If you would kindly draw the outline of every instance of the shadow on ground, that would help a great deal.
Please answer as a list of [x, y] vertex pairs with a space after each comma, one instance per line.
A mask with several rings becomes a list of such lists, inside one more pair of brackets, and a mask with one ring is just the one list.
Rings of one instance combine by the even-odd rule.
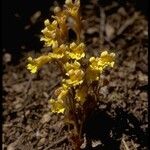
[[[141, 126], [141, 124], [139, 120], [133, 115], [130, 113], [126, 111], [124, 111], [120, 108], [116, 108], [116, 115], [117, 116], [113, 117], [106, 112], [108, 111], [95, 110], [85, 122], [84, 131], [86, 133], [87, 139], [87, 145], [85, 149], [88, 150], [92, 149], [97, 150], [103, 149], [104, 150], [119, 150], [120, 148], [121, 142], [123, 135], [128, 135], [129, 138], [137, 142], [138, 143], [140, 143], [140, 147], [138, 147], [139, 149], [142, 147], [147, 147], [147, 133], [142, 130], [140, 126]], [[102, 144], [92, 148], [92, 141], [95, 140], [100, 140]]]

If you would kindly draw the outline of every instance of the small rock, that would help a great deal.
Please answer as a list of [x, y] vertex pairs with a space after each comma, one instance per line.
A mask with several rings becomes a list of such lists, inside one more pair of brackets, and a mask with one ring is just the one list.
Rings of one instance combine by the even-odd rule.
[[140, 98], [143, 100], [148, 100], [148, 94], [146, 92], [142, 92], [141, 94], [140, 92]]
[[50, 97], [49, 96], [46, 92], [43, 92], [43, 94], [45, 97], [46, 98]]
[[36, 137], [40, 137], [41, 135], [38, 129], [36, 132]]
[[140, 82], [147, 84], [148, 82], [148, 77], [145, 73], [144, 75], [141, 71], [139, 72], [138, 73], [138, 78]]
[[32, 130], [31, 126], [29, 125], [28, 124], [25, 128], [27, 132], [31, 132]]
[[32, 15], [30, 19], [33, 24], [35, 24], [37, 20], [41, 15], [41, 11], [38, 11], [36, 12]]
[[19, 103], [15, 105], [15, 109], [18, 109], [22, 107], [22, 105], [23, 104]]
[[123, 8], [125, 7], [121, 7], [118, 9], [118, 13], [121, 15], [126, 17], [127, 15], [127, 13], [125, 9]]
[[105, 86], [100, 89], [100, 93], [103, 94], [104, 98], [105, 97], [108, 95], [108, 91], [107, 86]]
[[144, 32], [143, 30], [143, 34], [146, 36], [148, 36], [148, 31], [146, 29]]
[[25, 116], [28, 116], [30, 114], [30, 110], [28, 110], [25, 112]]
[[50, 115], [51, 114], [48, 113], [44, 114], [41, 120], [41, 124], [42, 122], [43, 124], [49, 122], [50, 120]]
[[135, 92], [135, 95], [138, 95], [140, 92], [140, 90], [135, 90], [134, 94]]
[[88, 28], [87, 32], [88, 34], [92, 34], [99, 31], [98, 30], [98, 29], [94, 27], [90, 27], [92, 28]]
[[12, 54], [6, 53], [5, 53], [3, 57], [3, 61], [6, 63], [10, 62], [12, 58], [11, 55]]
[[92, 146], [93, 148], [98, 146], [99, 145], [103, 144], [100, 142], [102, 141], [92, 141]]
[[105, 27], [105, 32], [108, 39], [111, 39], [113, 37], [115, 30], [111, 25], [107, 23]]
[[128, 78], [129, 80], [133, 80], [135, 77], [134, 75], [130, 74], [129, 74]]
[[44, 144], [46, 140], [46, 138], [41, 138], [39, 141], [38, 146], [44, 145]]
[[15, 148], [14, 143], [12, 143], [8, 145], [7, 150], [15, 150]]

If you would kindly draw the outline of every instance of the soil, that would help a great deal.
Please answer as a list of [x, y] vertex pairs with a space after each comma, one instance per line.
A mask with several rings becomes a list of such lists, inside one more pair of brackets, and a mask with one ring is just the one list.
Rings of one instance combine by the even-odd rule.
[[[148, 89], [148, 24], [146, 10], [136, 6], [134, 2], [130, 1], [106, 1], [104, 2], [95, 0], [87, 1], [81, 3], [81, 10], [84, 23], [84, 37], [87, 47], [87, 56], [97, 56], [102, 50], [109, 49], [117, 54], [115, 69], [107, 69], [100, 78], [108, 81], [107, 85], [99, 86], [99, 100], [98, 109], [94, 110], [85, 123], [83, 131], [85, 131], [86, 139], [82, 145], [83, 149], [104, 150], [148, 150], [147, 140], [148, 134], [148, 97], [147, 93]], [[3, 150], [62, 150], [72, 150], [66, 135], [68, 129], [63, 123], [63, 115], [52, 114], [50, 111], [48, 101], [52, 95], [55, 89], [59, 86], [61, 79], [60, 73], [54, 64], [45, 65], [36, 75], [31, 75], [26, 68], [28, 55], [37, 56], [47, 51], [42, 46], [39, 39], [40, 32], [43, 27], [43, 22], [46, 18], [50, 18], [51, 10], [53, 2], [42, 2], [36, 4], [30, 0], [30, 2], [13, 4], [8, 6], [4, 5], [4, 11], [9, 10], [3, 17], [4, 21], [3, 30], [9, 33], [7, 34], [3, 33], [3, 99], [2, 106], [3, 110], [2, 115], [3, 130], [2, 137], [2, 144]], [[12, 22], [13, 27], [6, 25], [6, 21]], [[90, 142], [92, 142], [92, 147], [89, 148]], [[143, 4], [148, 1], [142, 1]], [[29, 9], [25, 10], [30, 5]]]

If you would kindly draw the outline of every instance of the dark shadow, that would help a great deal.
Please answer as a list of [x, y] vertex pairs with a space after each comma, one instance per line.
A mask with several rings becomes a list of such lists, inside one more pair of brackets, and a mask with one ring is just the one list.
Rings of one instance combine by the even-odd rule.
[[[143, 147], [148, 147], [148, 143], [147, 139], [148, 137], [147, 133], [142, 130], [140, 126], [141, 126], [141, 124], [135, 116], [126, 111], [122, 111], [124, 110], [120, 108], [118, 108], [114, 111], [116, 112], [116, 116], [114, 117], [107, 113], [107, 110], [102, 110], [104, 111], [99, 110], [95, 110], [87, 119], [84, 126], [83, 131], [86, 135], [87, 139], [87, 145], [85, 149], [88, 150], [119, 150], [120, 148], [120, 146], [123, 133], [124, 134], [128, 135], [130, 138], [140, 144], [139, 150], [140, 149]], [[91, 144], [92, 140], [99, 140], [103, 143], [102, 144], [94, 148], [92, 148]]]
[[[20, 59], [21, 57], [22, 59], [22, 52], [23, 52], [29, 51], [34, 49], [39, 52], [42, 47], [43, 43], [40, 42], [40, 38], [39, 35], [41, 34], [41, 30], [44, 26], [43, 21], [51, 16], [49, 8], [53, 5], [54, 1], [46, 0], [41, 0], [37, 1], [31, 0], [25, 0], [21, 1], [17, 0], [12, 1], [6, 0], [2, 0], [1, 10], [2, 14], [2, 25], [1, 29], [2, 35], [2, 48], [4, 53], [8, 52], [9, 53], [11, 54], [12, 58], [12, 63], [14, 64], [18, 64]], [[31, 16], [37, 12], [37, 11], [41, 11], [41, 15], [38, 20], [34, 23], [31, 22]], [[26, 26], [29, 26], [29, 29], [25, 29]], [[24, 47], [23, 49], [21, 48]]]

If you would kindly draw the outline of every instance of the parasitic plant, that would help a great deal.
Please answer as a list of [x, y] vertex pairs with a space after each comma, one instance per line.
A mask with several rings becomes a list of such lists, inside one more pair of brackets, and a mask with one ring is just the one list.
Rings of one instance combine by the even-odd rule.
[[[97, 98], [95, 97], [99, 95], [97, 95], [94, 90], [93, 86], [96, 86], [96, 82], [100, 80], [100, 76], [105, 69], [105, 68], [114, 66], [115, 54], [107, 51], [103, 51], [98, 57], [92, 57], [85, 61], [86, 57], [86, 46], [84, 42], [81, 37], [82, 20], [80, 14], [80, 0], [66, 0], [63, 8], [58, 7], [58, 6], [54, 8], [54, 16], [52, 16], [53, 21], [45, 20], [44, 24], [45, 28], [41, 31], [42, 33], [41, 41], [43, 41], [45, 47], [51, 47], [51, 51], [46, 54], [36, 58], [28, 57], [28, 63], [27, 68], [33, 74], [38, 72], [41, 67], [45, 64], [50, 63], [54, 61], [57, 62], [59, 68], [60, 68], [63, 78], [61, 82], [61, 86], [55, 90], [54, 97], [49, 100], [51, 112], [64, 114], [64, 122], [69, 125], [74, 125], [69, 134], [69, 139], [72, 141], [73, 145], [72, 149], [79, 150], [83, 140], [82, 127], [85, 119], [90, 111], [95, 107]], [[72, 42], [69, 41], [69, 29], [72, 29], [76, 35], [76, 39]], [[68, 22], [71, 20], [71, 23]]]

